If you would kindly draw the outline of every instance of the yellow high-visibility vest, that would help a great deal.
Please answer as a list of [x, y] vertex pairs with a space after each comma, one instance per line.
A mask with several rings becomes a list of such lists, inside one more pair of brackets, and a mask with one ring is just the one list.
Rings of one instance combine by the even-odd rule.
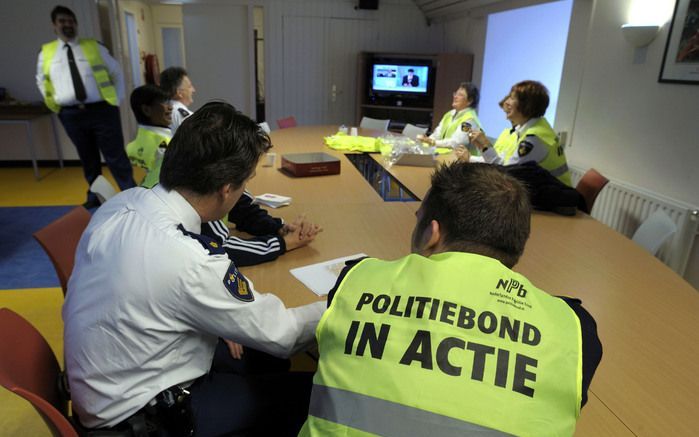
[[573, 436], [582, 398], [582, 340], [580, 322], [572, 309], [562, 300], [540, 290], [524, 277], [491, 258], [467, 253], [448, 252], [434, 255], [428, 258], [413, 254], [395, 261], [365, 259], [349, 271], [339, 286], [332, 303], [321, 319], [316, 332], [320, 355], [308, 417], [300, 436], [430, 435], [457, 436], [487, 430], [493, 435], [552, 436]]
[[568, 186], [572, 186], [571, 176], [563, 148], [560, 144], [558, 136], [549, 124], [545, 118], [541, 117], [531, 126], [519, 134], [515, 131], [510, 133], [511, 129], [506, 129], [503, 131], [494, 145], [495, 151], [502, 156], [505, 164], [518, 149], [520, 143], [529, 135], [534, 135], [547, 146], [548, 152], [545, 158], [538, 164]]
[[147, 173], [140, 185], [146, 188], [151, 188], [159, 182], [159, 174], [163, 156], [167, 146], [171, 138], [139, 126], [136, 138], [126, 146], [126, 152], [129, 159], [133, 165], [146, 169]]
[[[118, 99], [116, 89], [102, 58], [99, 51], [98, 42], [93, 39], [79, 39], [79, 44], [92, 70], [100, 94], [105, 101], [114, 106], [118, 106]], [[56, 54], [60, 42], [56, 40], [42, 45], [43, 70], [44, 78], [44, 99], [46, 106], [54, 112], [58, 113], [61, 109], [54, 97], [55, 91], [50, 76], [50, 70], [51, 62]]]

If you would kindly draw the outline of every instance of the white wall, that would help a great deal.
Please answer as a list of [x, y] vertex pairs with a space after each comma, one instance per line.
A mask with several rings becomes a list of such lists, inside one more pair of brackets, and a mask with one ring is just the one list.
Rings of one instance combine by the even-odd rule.
[[[353, 20], [359, 28], [378, 33], [373, 43], [357, 48], [356, 41], [347, 41], [347, 47], [328, 48], [343, 53], [360, 50], [378, 52], [419, 53], [437, 53], [444, 50], [444, 25], [428, 26], [425, 19], [412, 0], [381, 0], [378, 10], [355, 10], [356, 0], [337, 0], [333, 1], [311, 0], [290, 1], [286, 0], [270, 0], [262, 2], [265, 8], [266, 116], [273, 127], [275, 120], [292, 114], [303, 120], [306, 116], [293, 112], [299, 106], [289, 99], [299, 100], [307, 96], [320, 96], [321, 102], [306, 102], [310, 104], [326, 105], [330, 95], [331, 79], [307, 88], [300, 76], [308, 72], [319, 71], [326, 72], [331, 71], [327, 64], [328, 54], [322, 52], [327, 49], [333, 27], [327, 25], [330, 19], [342, 19]], [[290, 22], [292, 17], [302, 17], [319, 30], [314, 39], [287, 32], [284, 40], [284, 22], [286, 16]], [[356, 72], [357, 56], [344, 56], [345, 60], [333, 68], [343, 68], [350, 72]], [[303, 57], [284, 60], [284, 43], [296, 44], [295, 53], [307, 53]], [[307, 109], [316, 114], [324, 110], [322, 106]], [[293, 95], [284, 91], [287, 86], [295, 87]], [[349, 96], [354, 90], [343, 90]], [[283, 84], [281, 77], [288, 79]], [[293, 79], [294, 74], [298, 77], [298, 81]]]
[[[564, 70], [564, 75], [581, 79], [563, 81], [559, 108], [567, 108], [556, 120], [556, 129], [572, 131], [572, 136], [566, 153], [570, 162], [583, 168], [594, 167], [612, 179], [624, 181], [694, 205], [699, 205], [699, 143], [699, 86], [657, 82], [669, 25], [664, 25], [655, 41], [648, 47], [645, 63], [633, 64], [634, 51], [624, 39], [619, 28], [627, 19], [633, 0], [597, 1], [592, 9], [588, 8], [591, 0], [576, 0], [589, 5], [574, 10], [574, 14], [592, 10], [589, 32], [581, 22], [571, 29], [571, 37], [586, 39], [583, 53], [578, 40], [575, 52], [569, 50], [570, 62], [576, 67]], [[671, 0], [656, 0], [655, 5], [663, 11], [672, 10], [666, 6], [675, 3]], [[584, 65], [580, 66], [577, 59], [584, 55]]]
[[185, 54], [188, 72], [196, 89], [194, 109], [212, 99], [224, 99], [249, 116], [254, 116], [254, 81], [251, 52], [252, 34], [252, 26], [247, 5], [218, 4], [185, 4], [182, 9], [184, 30]]

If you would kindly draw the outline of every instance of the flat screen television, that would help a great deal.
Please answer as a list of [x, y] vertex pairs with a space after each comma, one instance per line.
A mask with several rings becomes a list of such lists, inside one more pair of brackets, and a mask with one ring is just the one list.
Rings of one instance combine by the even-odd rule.
[[405, 105], [416, 106], [431, 106], [432, 101], [434, 78], [434, 70], [431, 60], [373, 58], [369, 64], [369, 86], [368, 92], [370, 101], [375, 103], [402, 106], [405, 99]]

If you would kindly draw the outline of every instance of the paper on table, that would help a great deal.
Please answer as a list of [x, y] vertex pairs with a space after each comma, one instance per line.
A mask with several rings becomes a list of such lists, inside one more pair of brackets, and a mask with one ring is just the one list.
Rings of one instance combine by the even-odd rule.
[[334, 285], [341, 271], [344, 267], [346, 261], [362, 257], [368, 256], [363, 253], [356, 254], [327, 261], [302, 267], [291, 269], [290, 273], [305, 285], [309, 289], [319, 296], [323, 296], [327, 295]]
[[254, 198], [254, 203], [261, 204], [274, 208], [277, 208], [281, 206], [285, 206], [290, 204], [292, 199], [290, 197], [278, 195], [277, 194], [265, 193], [266, 194], [259, 195]]

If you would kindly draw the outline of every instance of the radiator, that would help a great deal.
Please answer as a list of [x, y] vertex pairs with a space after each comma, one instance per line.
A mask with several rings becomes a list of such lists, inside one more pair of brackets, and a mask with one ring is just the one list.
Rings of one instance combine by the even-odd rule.
[[[688, 261], [699, 230], [699, 212], [697, 207], [660, 195], [630, 184], [610, 180], [598, 196], [594, 204], [591, 214], [594, 218], [616, 230], [620, 233], [630, 238], [644, 220], [658, 208], [662, 209], [677, 225], [678, 229], [677, 233], [663, 245], [656, 256], [663, 262], [680, 275], [684, 276]], [[581, 178], [585, 170], [571, 166], [573, 185], [574, 187]]]

